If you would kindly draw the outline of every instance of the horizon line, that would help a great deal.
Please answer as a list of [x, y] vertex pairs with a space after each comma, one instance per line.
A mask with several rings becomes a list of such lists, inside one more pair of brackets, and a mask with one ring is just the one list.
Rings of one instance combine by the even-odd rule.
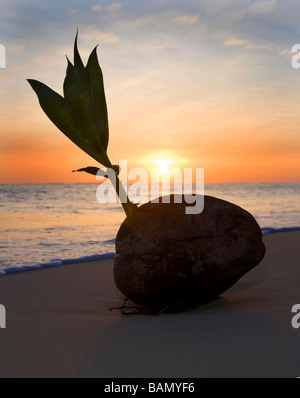
[[[61, 185], [65, 184], [72, 185], [83, 185], [92, 184], [99, 185], [103, 183], [104, 182], [48, 182], [1, 182], [0, 180], [0, 185]], [[218, 181], [220, 182], [206, 182], [203, 184], [300, 184], [300, 181], [234, 181], [236, 182], [228, 181], [222, 181], [224, 182]], [[136, 183], [135, 181], [131, 182], [127, 181], [127, 184], [132, 184]], [[196, 182], [191, 183], [196, 185]], [[148, 185], [151, 184], [150, 182]]]

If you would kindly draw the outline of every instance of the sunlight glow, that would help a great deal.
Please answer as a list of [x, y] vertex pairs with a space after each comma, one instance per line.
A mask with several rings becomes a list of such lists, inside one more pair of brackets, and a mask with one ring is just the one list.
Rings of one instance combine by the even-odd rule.
[[182, 167], [185, 162], [185, 159], [169, 151], [164, 151], [166, 152], [155, 153], [148, 156], [143, 159], [142, 163], [146, 165], [149, 171], [152, 169], [156, 169], [159, 175], [165, 175], [171, 173], [172, 169]]
[[171, 166], [174, 164], [174, 160], [168, 159], [157, 159], [153, 161], [153, 162], [158, 170], [159, 172], [159, 174], [163, 175], [169, 173], [170, 171]]
[[167, 174], [170, 170], [170, 168], [169, 167], [165, 165], [162, 165], [158, 167], [158, 170], [160, 174]]

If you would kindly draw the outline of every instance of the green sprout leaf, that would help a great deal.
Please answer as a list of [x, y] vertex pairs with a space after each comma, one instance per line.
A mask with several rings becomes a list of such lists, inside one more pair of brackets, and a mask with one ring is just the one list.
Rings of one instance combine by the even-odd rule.
[[[85, 172], [92, 175], [96, 175], [108, 178], [108, 172], [96, 167], [85, 167], [87, 168], [83, 168], [76, 170], [72, 171], [75, 172]], [[116, 165], [113, 165], [112, 168], [116, 174], [117, 175], [119, 175], [120, 170], [120, 166]]]
[[[109, 177], [119, 197], [126, 198], [127, 201], [121, 201], [124, 210], [127, 216], [133, 214], [137, 208], [129, 199], [119, 179], [120, 167], [117, 165], [113, 166], [110, 161], [107, 154], [107, 150], [109, 139], [109, 132], [108, 115], [105, 94], [102, 71], [98, 61], [97, 52], [97, 46], [92, 52], [85, 67], [80, 56], [77, 43], [78, 39], [78, 31], [77, 33], [74, 45], [74, 64], [68, 59], [67, 69], [63, 87], [64, 96], [61, 96], [46, 85], [36, 80], [31, 79], [27, 80], [37, 95], [41, 107], [45, 113], [58, 129], [70, 139], [74, 143], [99, 163], [107, 167], [107, 172], [95, 167], [89, 167], [80, 169], [74, 171], [85, 172], [94, 175], [101, 175], [104, 177]], [[113, 169], [114, 173], [108, 173], [109, 169]]]
[[74, 66], [68, 59], [68, 64], [66, 76], [64, 83], [64, 98], [43, 83], [30, 79], [28, 81], [38, 97], [41, 107], [49, 118], [55, 125], [60, 130], [72, 141], [79, 147], [97, 161], [107, 167], [111, 167], [110, 161], [107, 155], [107, 151], [109, 136], [108, 118], [102, 71], [99, 64], [97, 56], [96, 47], [91, 54], [85, 68], [79, 53], [77, 45], [78, 34], [77, 33], [74, 46]]
[[98, 175], [104, 177], [108, 176], [107, 175], [107, 173], [103, 170], [99, 168], [95, 167], [85, 167], [87, 168], [83, 168], [76, 170], [72, 171], [75, 172], [85, 172], [92, 175]]
[[101, 138], [102, 145], [106, 151], [107, 149], [109, 138], [109, 134], [108, 117], [106, 101], [104, 88], [103, 77], [102, 71], [99, 64], [97, 56], [97, 46], [90, 56], [87, 64], [86, 71], [85, 80], [86, 94], [92, 117], [94, 123], [96, 127], [98, 134]]

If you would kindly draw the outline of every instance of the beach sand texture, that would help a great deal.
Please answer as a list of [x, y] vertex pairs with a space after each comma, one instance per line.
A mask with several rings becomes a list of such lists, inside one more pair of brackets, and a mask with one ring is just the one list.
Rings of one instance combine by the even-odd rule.
[[113, 279], [112, 260], [104, 260], [0, 277], [0, 303], [5, 305], [7, 313], [7, 329], [0, 329], [0, 378], [33, 377], [98, 377], [125, 378], [129, 377], [166, 378], [207, 378], [232, 377], [291, 378], [300, 377], [300, 329], [292, 329], [292, 307], [300, 302], [300, 231], [274, 234], [263, 238], [268, 252], [262, 263], [217, 300], [188, 313], [157, 316], [136, 315], [124, 318], [119, 311], [110, 312], [108, 308], [122, 304], [122, 296], [115, 287]]

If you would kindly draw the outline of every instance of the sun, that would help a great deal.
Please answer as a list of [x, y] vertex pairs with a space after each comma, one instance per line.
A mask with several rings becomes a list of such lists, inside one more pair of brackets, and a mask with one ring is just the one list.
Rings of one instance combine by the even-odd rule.
[[156, 159], [153, 161], [160, 175], [164, 175], [170, 172], [170, 169], [173, 164], [174, 164], [174, 160], [170, 159]]
[[170, 170], [170, 168], [169, 167], [165, 165], [162, 165], [158, 167], [159, 174], [163, 175], [167, 174]]
[[182, 167], [182, 166], [187, 160], [177, 155], [170, 151], [163, 151], [165, 152], [153, 153], [142, 159], [142, 163], [146, 166], [148, 170], [152, 172], [156, 177], [161, 176], [166, 176], [172, 174], [172, 170], [178, 168]]

